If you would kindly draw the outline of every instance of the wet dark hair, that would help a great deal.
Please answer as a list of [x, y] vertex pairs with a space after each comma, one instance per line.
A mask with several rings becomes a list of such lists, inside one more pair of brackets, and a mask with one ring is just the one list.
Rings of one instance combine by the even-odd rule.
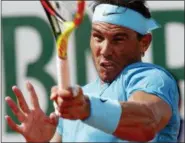
[[[93, 6], [92, 5], [93, 11], [93, 13], [97, 5], [98, 6], [100, 4], [111, 4], [113, 5], [126, 7], [138, 12], [138, 13], [142, 14], [145, 18], [151, 18], [151, 14], [148, 7], [146, 5], [146, 0], [95, 0]], [[143, 38], [141, 37], [145, 36], [137, 32], [139, 41], [141, 39]]]

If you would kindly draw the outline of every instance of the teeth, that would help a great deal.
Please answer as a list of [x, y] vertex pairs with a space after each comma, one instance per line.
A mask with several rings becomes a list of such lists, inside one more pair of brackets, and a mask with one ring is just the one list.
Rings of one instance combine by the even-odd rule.
[[101, 66], [105, 68], [114, 68], [112, 64], [110, 63], [102, 63], [104, 62], [100, 63], [100, 67]]
[[113, 68], [113, 66], [109, 65], [107, 65], [109, 66], [105, 65], [106, 68]]

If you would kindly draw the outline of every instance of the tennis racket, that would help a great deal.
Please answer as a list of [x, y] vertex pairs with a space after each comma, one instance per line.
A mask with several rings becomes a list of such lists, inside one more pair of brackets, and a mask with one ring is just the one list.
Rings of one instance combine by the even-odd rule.
[[[69, 67], [67, 49], [68, 51], [68, 41], [70, 36], [74, 29], [78, 27], [81, 23], [83, 19], [85, 7], [85, 2], [84, 0], [70, 1], [56, 1], [58, 0], [52, 1], [44, 0], [40, 0], [50, 24], [56, 41], [57, 55], [57, 73], [58, 85], [59, 89], [65, 88], [63, 89], [65, 89], [70, 86], [70, 82]], [[56, 110], [56, 104], [54, 101], [54, 106]], [[58, 114], [57, 110], [54, 111]], [[73, 14], [75, 15], [73, 19]]]

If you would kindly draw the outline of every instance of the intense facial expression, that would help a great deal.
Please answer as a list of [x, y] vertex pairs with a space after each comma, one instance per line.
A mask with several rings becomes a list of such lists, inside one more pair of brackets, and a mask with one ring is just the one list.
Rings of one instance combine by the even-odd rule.
[[110, 82], [115, 79], [118, 74], [124, 69], [124, 67], [130, 64], [141, 60], [141, 57], [142, 53], [146, 50], [143, 50], [143, 42], [139, 41], [136, 32], [127, 28], [126, 28], [116, 25], [106, 23], [98, 22], [97, 23], [93, 23], [92, 28], [91, 37], [91, 41], [90, 43], [93, 56], [93, 60], [98, 73], [102, 81], [106, 82]]

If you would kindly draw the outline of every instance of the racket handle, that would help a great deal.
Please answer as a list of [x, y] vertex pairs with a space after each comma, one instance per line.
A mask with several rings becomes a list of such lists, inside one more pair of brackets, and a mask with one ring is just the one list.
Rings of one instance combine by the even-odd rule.
[[[60, 59], [57, 55], [57, 61], [56, 59], [57, 65], [57, 72], [58, 86], [59, 90], [61, 89], [65, 89], [69, 87], [70, 85], [70, 81], [69, 70], [69, 66], [67, 58], [66, 60], [64, 60]], [[59, 113], [57, 109], [56, 110], [57, 106], [57, 104], [54, 100], [53, 105], [55, 110], [55, 114], [59, 116]]]
[[58, 111], [57, 108], [57, 104], [54, 100], [53, 102], [54, 110], [55, 110], [55, 114], [58, 116], [60, 116]]
[[66, 60], [64, 60], [60, 59], [57, 55], [57, 73], [58, 85], [59, 89], [65, 89], [69, 87], [70, 85], [70, 81], [69, 70], [69, 66], [67, 58]]

